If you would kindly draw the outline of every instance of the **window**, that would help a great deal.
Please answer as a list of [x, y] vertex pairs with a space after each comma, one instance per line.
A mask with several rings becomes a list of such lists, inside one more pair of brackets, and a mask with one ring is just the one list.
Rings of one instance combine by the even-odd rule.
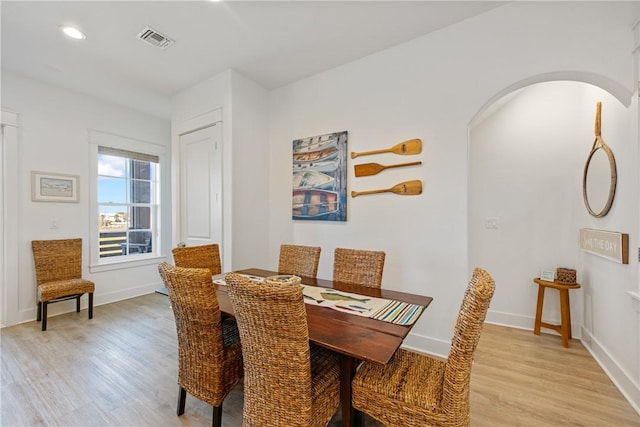
[[[92, 135], [91, 142], [98, 142], [92, 146], [93, 181], [92, 185], [95, 190], [92, 199], [93, 211], [91, 249], [92, 266], [149, 259], [160, 255], [159, 250], [160, 198], [160, 176], [161, 164], [157, 146], [97, 132]], [[122, 141], [131, 143], [122, 145]]]

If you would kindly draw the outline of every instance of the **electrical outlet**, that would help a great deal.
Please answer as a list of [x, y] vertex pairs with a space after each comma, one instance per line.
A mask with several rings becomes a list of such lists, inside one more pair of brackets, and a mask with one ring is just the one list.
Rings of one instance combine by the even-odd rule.
[[50, 229], [58, 229], [59, 227], [58, 223], [58, 219], [52, 219], [50, 222]]
[[488, 229], [498, 229], [498, 218], [486, 218], [485, 223], [485, 228]]

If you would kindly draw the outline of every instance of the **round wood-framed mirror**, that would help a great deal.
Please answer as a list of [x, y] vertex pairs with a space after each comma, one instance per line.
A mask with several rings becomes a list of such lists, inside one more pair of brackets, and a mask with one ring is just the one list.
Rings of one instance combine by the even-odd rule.
[[612, 205], [616, 191], [617, 177], [616, 162], [612, 151], [607, 145], [598, 146], [591, 150], [584, 167], [583, 178], [583, 197], [586, 208], [591, 215], [597, 217], [604, 217], [609, 211]]
[[617, 180], [617, 172], [615, 159], [612, 151], [606, 144], [602, 138], [600, 130], [601, 126], [601, 103], [598, 101], [596, 113], [595, 130], [596, 137], [584, 167], [583, 176], [583, 197], [585, 205], [589, 213], [595, 217], [605, 217], [611, 208], [615, 195]]

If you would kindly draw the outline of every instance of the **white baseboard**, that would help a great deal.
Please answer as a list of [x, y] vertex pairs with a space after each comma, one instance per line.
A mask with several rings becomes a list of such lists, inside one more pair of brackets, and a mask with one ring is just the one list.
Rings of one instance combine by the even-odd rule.
[[148, 294], [154, 293], [156, 288], [163, 286], [162, 282], [157, 282], [137, 287], [113, 292], [111, 292], [106, 294], [94, 295], [94, 305], [102, 305], [111, 303]]
[[450, 341], [441, 340], [420, 335], [410, 333], [405, 339], [401, 347], [425, 353], [444, 358], [447, 358], [451, 345]]
[[[111, 303], [148, 294], [154, 293], [157, 288], [163, 286], [163, 282], [154, 283], [132, 288], [106, 293], [94, 294], [94, 307]], [[69, 300], [49, 305], [48, 310], [47, 317], [50, 317], [75, 311], [75, 300]], [[18, 314], [19, 319], [18, 323], [23, 323], [36, 320], [37, 308], [35, 304], [30, 308], [21, 310]], [[88, 308], [88, 295], [84, 295], [81, 299], [81, 310]]]
[[597, 339], [590, 334], [587, 330], [583, 328], [581, 341], [585, 347], [611, 380], [624, 396], [636, 412], [640, 415], [640, 384], [636, 383], [631, 377], [601, 345]]
[[[533, 331], [535, 322], [535, 317], [531, 316], [524, 316], [511, 313], [493, 311], [489, 310], [486, 317], [486, 322], [492, 324]], [[572, 322], [572, 329], [571, 333], [573, 338], [581, 339], [582, 335], [582, 326]], [[560, 324], [560, 319], [546, 318], [543, 317], [543, 321], [552, 324]], [[540, 332], [545, 333], [558, 334], [553, 329], [542, 328]]]
[[[403, 346], [410, 349], [442, 357], [447, 357], [450, 349], [450, 341], [441, 340], [421, 335], [410, 333], [404, 341]], [[535, 318], [531, 316], [524, 316], [511, 313], [492, 311], [487, 312], [486, 323], [532, 331], [534, 326]], [[581, 325], [572, 324], [572, 336], [577, 339], [581, 338], [582, 329]], [[554, 330], [544, 328], [540, 329], [542, 333], [558, 334]], [[543, 319], [549, 323], [555, 323], [560, 324], [560, 320], [548, 319]]]

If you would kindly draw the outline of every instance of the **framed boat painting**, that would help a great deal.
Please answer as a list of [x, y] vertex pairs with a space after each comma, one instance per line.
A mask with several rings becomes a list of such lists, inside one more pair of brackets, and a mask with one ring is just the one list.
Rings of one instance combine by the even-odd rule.
[[293, 140], [292, 144], [293, 158], [292, 205], [292, 219], [299, 220], [346, 221], [346, 211], [347, 189], [346, 181], [347, 173], [347, 131], [328, 134]]

